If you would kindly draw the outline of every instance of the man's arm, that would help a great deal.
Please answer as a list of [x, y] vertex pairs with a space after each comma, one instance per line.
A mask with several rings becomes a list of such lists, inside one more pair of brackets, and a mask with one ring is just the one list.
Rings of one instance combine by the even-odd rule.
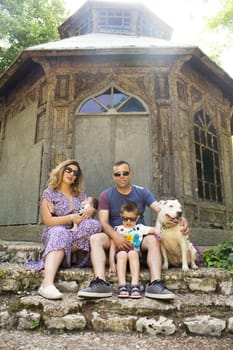
[[159, 204], [157, 201], [154, 201], [150, 206], [150, 207], [156, 214], [160, 211]]
[[109, 223], [109, 212], [110, 211], [101, 209], [98, 213], [98, 217], [101, 224], [102, 224], [103, 230], [108, 236], [110, 238], [114, 241], [115, 244], [118, 249], [130, 249], [131, 246], [128, 240], [124, 237], [116, 232]]

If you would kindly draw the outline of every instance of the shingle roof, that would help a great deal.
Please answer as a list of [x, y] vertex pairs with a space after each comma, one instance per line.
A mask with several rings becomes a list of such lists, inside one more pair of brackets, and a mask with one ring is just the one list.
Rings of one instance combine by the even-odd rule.
[[119, 34], [105, 33], [91, 33], [86, 35], [76, 36], [60, 40], [37, 45], [35, 46], [29, 47], [24, 51], [47, 50], [94, 50], [98, 49], [136, 48], [134, 49], [141, 48], [192, 48], [193, 46], [184, 44], [180, 44], [165, 40], [151, 37], [140, 36]]

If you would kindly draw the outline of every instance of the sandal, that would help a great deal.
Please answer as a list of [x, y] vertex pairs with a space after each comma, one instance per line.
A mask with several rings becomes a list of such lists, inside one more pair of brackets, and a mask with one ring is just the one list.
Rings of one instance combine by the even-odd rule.
[[120, 298], [128, 298], [129, 296], [129, 290], [127, 286], [128, 285], [120, 285], [119, 287], [118, 285], [117, 296]]
[[132, 285], [131, 288], [130, 293], [130, 297], [134, 299], [138, 299], [141, 298], [142, 294], [141, 296], [141, 289], [139, 285]]

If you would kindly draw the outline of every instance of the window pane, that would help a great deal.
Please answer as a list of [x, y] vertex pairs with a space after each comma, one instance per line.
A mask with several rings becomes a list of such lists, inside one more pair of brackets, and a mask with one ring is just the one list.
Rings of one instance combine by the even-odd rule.
[[84, 104], [81, 108], [80, 111], [82, 113], [101, 113], [106, 112], [106, 109], [105, 109], [92, 99], [89, 100], [85, 103]]
[[194, 133], [195, 141], [200, 142], [199, 131], [199, 129], [196, 125], [194, 128]]
[[210, 134], [208, 132], [207, 137], [207, 144], [211, 149], [212, 145], [212, 138]]
[[216, 134], [216, 132], [214, 127], [212, 123], [211, 123], [209, 127], [209, 131], [211, 131], [211, 133]]
[[112, 87], [108, 88], [104, 93], [97, 95], [91, 98], [83, 104], [79, 112], [84, 113], [97, 113], [116, 112], [129, 112], [127, 113], [134, 112], [147, 112], [142, 104], [142, 103], [135, 98], [131, 97], [118, 89], [112, 86]]
[[196, 164], [198, 184], [198, 194], [200, 198], [204, 198], [210, 200], [222, 202], [221, 185], [221, 179], [219, 165], [219, 161], [218, 146], [217, 141], [216, 132], [211, 120], [211, 117], [205, 114], [203, 110], [202, 110], [195, 114], [194, 121], [195, 155], [196, 153]]
[[120, 108], [119, 107], [118, 112], [141, 112], [145, 111], [145, 109], [143, 105], [137, 100], [135, 98], [131, 98], [127, 103]]
[[198, 112], [197, 112], [194, 117], [194, 122], [199, 125], [201, 125], [199, 126], [203, 125], [204, 120], [203, 119], [203, 112], [202, 110]]
[[203, 189], [203, 185], [201, 181], [198, 181], [198, 194], [200, 198], [204, 198]]
[[217, 138], [213, 136], [213, 147], [216, 151], [218, 149], [217, 144]]
[[203, 149], [202, 153], [203, 157], [204, 173], [204, 179], [207, 181], [214, 182], [214, 169], [213, 164], [214, 166], [213, 159], [213, 155], [211, 151], [207, 149]]
[[197, 175], [198, 179], [202, 179], [202, 172], [201, 165], [198, 161], [196, 167], [197, 165]]
[[205, 197], [206, 199], [210, 199], [210, 195], [209, 184], [207, 183], [205, 183]]
[[113, 100], [114, 98], [113, 106], [116, 108], [124, 101], [129, 97], [125, 94], [121, 92], [116, 89], [114, 89], [113, 95], [114, 93]]
[[212, 200], [216, 200], [216, 192], [215, 185], [212, 184], [211, 187], [211, 198]]
[[110, 108], [112, 107], [112, 100], [111, 89], [108, 89], [107, 91], [100, 95], [96, 96], [97, 101], [98, 100], [107, 107]]
[[197, 160], [201, 160], [201, 159], [200, 145], [199, 144], [195, 144], [196, 154], [196, 158]]
[[221, 187], [219, 186], [217, 186], [217, 190], [218, 200], [220, 202], [222, 202], [222, 198]]
[[220, 172], [217, 168], [216, 170], [216, 181], [219, 186], [220, 184]]
[[206, 118], [205, 122], [208, 127], [211, 121], [209, 116], [207, 114], [206, 116], [205, 120]]
[[219, 168], [219, 161], [218, 154], [215, 153], [214, 155], [215, 163], [215, 167]]
[[201, 131], [201, 144], [202, 142], [205, 146], [206, 144], [206, 140], [205, 133], [202, 129]]

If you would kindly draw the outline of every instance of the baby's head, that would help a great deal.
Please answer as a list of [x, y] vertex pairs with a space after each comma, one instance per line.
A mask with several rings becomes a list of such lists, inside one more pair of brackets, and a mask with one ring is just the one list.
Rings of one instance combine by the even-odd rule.
[[123, 226], [127, 228], [133, 228], [135, 225], [140, 216], [138, 212], [138, 209], [136, 203], [132, 201], [126, 201], [121, 207], [120, 216], [121, 214], [122, 222]]
[[94, 197], [87, 197], [85, 201], [85, 204], [89, 204], [96, 209], [98, 209], [98, 199]]

